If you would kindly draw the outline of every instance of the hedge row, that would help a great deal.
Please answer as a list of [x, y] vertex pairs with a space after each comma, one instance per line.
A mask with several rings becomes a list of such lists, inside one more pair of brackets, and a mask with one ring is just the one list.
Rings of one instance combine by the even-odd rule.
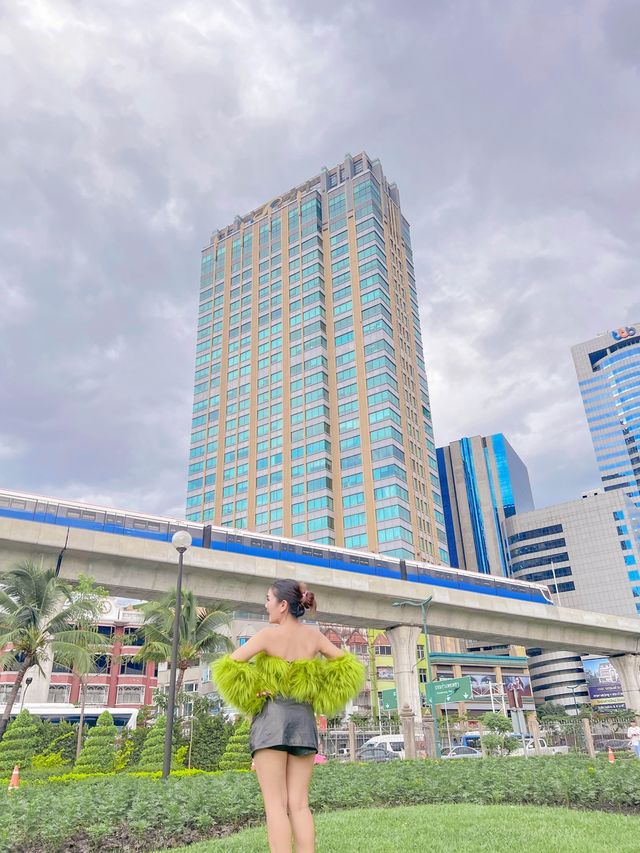
[[[30, 785], [10, 795], [0, 791], [0, 850], [15, 853], [60, 853], [64, 851], [154, 850], [224, 833], [263, 819], [262, 801], [254, 772], [228, 772], [173, 778], [165, 782], [153, 779], [119, 775], [66, 783]], [[640, 807], [640, 761], [609, 763], [578, 756], [521, 759], [512, 758], [448, 761], [401, 761], [378, 764], [344, 764], [333, 762], [315, 769], [311, 791], [311, 805], [315, 811], [347, 808], [459, 802], [552, 805], [625, 810]]]

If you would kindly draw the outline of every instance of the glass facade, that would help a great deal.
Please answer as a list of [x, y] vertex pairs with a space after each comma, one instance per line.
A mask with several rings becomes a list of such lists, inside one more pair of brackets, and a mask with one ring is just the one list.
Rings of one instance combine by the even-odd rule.
[[509, 575], [508, 553], [502, 530], [503, 521], [517, 513], [534, 509], [527, 468], [501, 433], [487, 437], [463, 438], [437, 450], [437, 457], [444, 501], [443, 511], [452, 560], [458, 567], [487, 574]]
[[640, 323], [597, 336], [594, 340], [573, 347], [572, 351], [585, 411], [594, 446], [596, 458], [605, 492], [621, 490], [640, 508]]
[[366, 549], [399, 556], [448, 563], [448, 553], [423, 351], [409, 226], [401, 213], [397, 188], [386, 180], [379, 163], [362, 154], [312, 179], [217, 232], [203, 252], [187, 499], [188, 519]]

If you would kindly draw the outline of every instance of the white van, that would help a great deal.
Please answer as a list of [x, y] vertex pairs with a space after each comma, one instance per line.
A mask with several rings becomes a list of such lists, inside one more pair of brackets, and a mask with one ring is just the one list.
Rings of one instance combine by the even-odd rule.
[[375, 736], [366, 741], [361, 748], [376, 747], [381, 748], [394, 753], [400, 758], [404, 758], [405, 754], [404, 745], [404, 739], [402, 734], [394, 735], [381, 735]]

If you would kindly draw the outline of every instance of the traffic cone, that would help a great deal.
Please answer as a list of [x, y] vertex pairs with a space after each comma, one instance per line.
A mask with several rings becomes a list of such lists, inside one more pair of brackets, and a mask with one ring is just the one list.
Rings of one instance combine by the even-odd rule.
[[608, 749], [608, 759], [609, 763], [613, 764], [616, 760], [615, 755], [612, 748], [610, 746]]
[[19, 788], [19, 766], [17, 763], [14, 767], [11, 778], [9, 783], [8, 790], [10, 792]]

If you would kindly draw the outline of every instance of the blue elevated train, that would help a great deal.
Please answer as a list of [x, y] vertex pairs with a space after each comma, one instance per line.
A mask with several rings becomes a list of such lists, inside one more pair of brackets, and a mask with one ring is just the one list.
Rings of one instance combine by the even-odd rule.
[[508, 598], [548, 604], [553, 604], [548, 588], [543, 585], [413, 561], [373, 553], [345, 549], [247, 531], [158, 517], [9, 491], [0, 491], [0, 516], [143, 538], [169, 542], [176, 531], [187, 530], [192, 537], [194, 546], [317, 566], [416, 582]]

